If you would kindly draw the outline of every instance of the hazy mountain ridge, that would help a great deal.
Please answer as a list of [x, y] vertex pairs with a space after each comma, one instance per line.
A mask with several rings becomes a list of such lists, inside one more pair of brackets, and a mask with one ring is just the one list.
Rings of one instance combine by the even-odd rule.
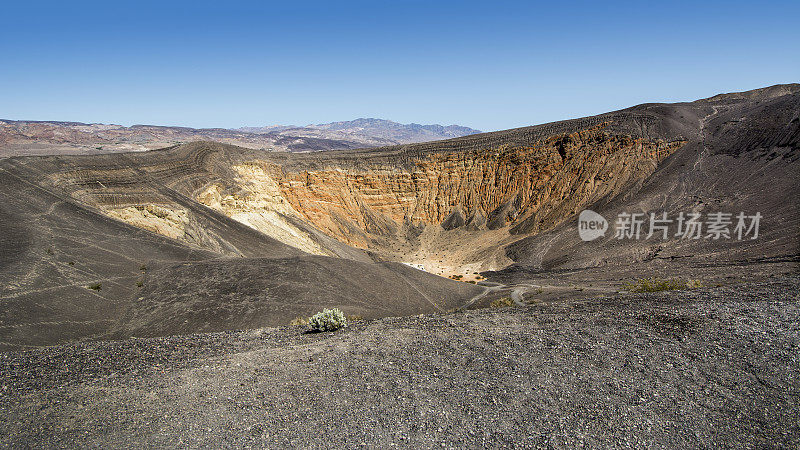
[[261, 127], [246, 127], [238, 128], [237, 131], [256, 133], [276, 133], [301, 137], [324, 137], [340, 139], [351, 139], [383, 145], [418, 143], [461, 137], [481, 133], [480, 130], [458, 125], [446, 125], [432, 124], [426, 125], [414, 123], [404, 124], [385, 119], [369, 118], [359, 118], [354, 120], [317, 124], [310, 124], [303, 127], [297, 126], [272, 125]]
[[198, 129], [183, 127], [144, 125], [133, 125], [129, 127], [111, 124], [89, 124], [73, 122], [26, 121], [0, 120], [0, 157], [36, 155], [59, 155], [112, 153], [153, 150], [189, 142], [212, 140], [251, 149], [280, 152], [317, 151], [350, 149], [387, 144], [382, 141], [373, 142], [368, 140], [343, 137], [339, 139], [322, 136], [284, 134], [279, 132], [262, 134], [219, 128]]
[[0, 119], [0, 157], [32, 155], [113, 153], [151, 150], [194, 141], [211, 140], [258, 150], [285, 152], [319, 151], [364, 148], [439, 140], [479, 133], [470, 128], [453, 125], [448, 126], [434, 125], [404, 124], [378, 119], [363, 119], [302, 127], [278, 125], [262, 127], [245, 127], [237, 129], [213, 128], [199, 129], [175, 126], [141, 125], [124, 126], [115, 124], [86, 123], [62, 121], [24, 121]]
[[443, 126], [438, 124], [424, 125], [415, 123], [403, 124], [384, 119], [366, 118], [360, 118], [351, 121], [337, 122], [309, 126], [313, 128], [324, 130], [338, 131], [350, 134], [361, 134], [393, 140], [400, 144], [431, 141], [459, 137], [481, 133], [481, 131], [467, 127], [456, 125]]

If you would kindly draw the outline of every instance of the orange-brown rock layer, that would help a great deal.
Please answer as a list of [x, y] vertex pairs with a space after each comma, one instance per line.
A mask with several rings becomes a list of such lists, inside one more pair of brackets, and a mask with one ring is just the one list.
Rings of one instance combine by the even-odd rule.
[[364, 169], [346, 169], [331, 165], [315, 170], [284, 172], [280, 166], [264, 162], [253, 162], [274, 180], [289, 204], [307, 220], [320, 229], [342, 241], [360, 246], [368, 246], [366, 235], [395, 235], [404, 225], [439, 224], [455, 227], [462, 225], [493, 228], [518, 225], [518, 232], [534, 232], [554, 226], [586, 205], [603, 197], [616, 194], [627, 184], [643, 179], [654, 171], [658, 163], [681, 146], [683, 142], [652, 141], [610, 134], [601, 125], [573, 133], [551, 137], [531, 147], [502, 147], [462, 152], [440, 152], [413, 158], [410, 170], [387, 164], [380, 164]]

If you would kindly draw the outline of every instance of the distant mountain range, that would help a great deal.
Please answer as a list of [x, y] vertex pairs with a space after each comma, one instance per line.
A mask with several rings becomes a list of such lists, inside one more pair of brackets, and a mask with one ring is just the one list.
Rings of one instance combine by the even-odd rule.
[[443, 126], [438, 124], [424, 125], [414, 123], [408, 124], [403, 124], [388, 120], [372, 118], [361, 118], [353, 120], [311, 125], [300, 127], [284, 126], [250, 127], [238, 128], [239, 131], [259, 133], [279, 132], [284, 133], [318, 135], [314, 132], [323, 132], [336, 133], [335, 138], [349, 137], [358, 140], [368, 140], [377, 139], [396, 144], [403, 144], [425, 142], [460, 137], [473, 134], [481, 133], [481, 131], [467, 127], [456, 125]]
[[118, 152], [150, 150], [193, 141], [211, 140], [253, 149], [296, 152], [338, 150], [395, 145], [440, 140], [474, 134], [481, 131], [456, 125], [444, 126], [438, 125], [403, 124], [381, 119], [362, 119], [301, 127], [284, 125], [233, 129], [215, 128], [198, 129], [182, 127], [144, 125], [125, 126], [109, 124], [89, 124], [74, 122], [0, 120], [0, 157], [26, 155], [114, 153]]

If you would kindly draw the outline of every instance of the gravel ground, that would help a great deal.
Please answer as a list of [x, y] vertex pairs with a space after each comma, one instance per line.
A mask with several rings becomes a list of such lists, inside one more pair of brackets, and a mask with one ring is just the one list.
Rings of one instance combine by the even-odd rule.
[[68, 345], [0, 355], [0, 446], [48, 447], [307, 446], [311, 447], [396, 445], [414, 447], [506, 446], [510, 447], [645, 446], [670, 447], [723, 446], [750, 447], [774, 446], [796, 448], [800, 445], [800, 304], [800, 277], [794, 276], [730, 287], [608, 297], [507, 308], [358, 322], [340, 332], [311, 334], [298, 327]]

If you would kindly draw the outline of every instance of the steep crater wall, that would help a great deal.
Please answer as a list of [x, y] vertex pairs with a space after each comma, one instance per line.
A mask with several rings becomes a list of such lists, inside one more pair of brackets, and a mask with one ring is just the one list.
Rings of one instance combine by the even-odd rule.
[[446, 140], [438, 151], [422, 145], [354, 152], [290, 155], [258, 152], [214, 143], [197, 143], [145, 154], [108, 155], [64, 160], [53, 158], [39, 161], [44, 180], [114, 218], [218, 253], [238, 255], [271, 256], [275, 244], [254, 247], [252, 235], [219, 220], [233, 218], [233, 223], [307, 253], [361, 259], [366, 257], [343, 244], [370, 251], [374, 258], [410, 263], [434, 273], [451, 274], [501, 269], [511, 263], [503, 249], [520, 238], [553, 228], [590, 204], [616, 197], [652, 174], [661, 161], [685, 144], [686, 140], [649, 138], [626, 133], [610, 122], [591, 123], [555, 134], [532, 134], [529, 140], [495, 144], [496, 138], [469, 137], [477, 143], [459, 149]]
[[620, 194], [628, 187], [643, 180], [655, 170], [658, 163], [682, 146], [686, 141], [637, 138], [609, 132], [607, 122], [583, 130], [547, 137], [530, 146], [503, 145], [491, 148], [436, 152], [411, 156], [404, 164], [393, 163], [392, 158], [352, 162], [340, 159], [288, 165], [269, 159], [252, 159], [234, 165], [236, 179], [207, 185], [194, 197], [200, 202], [274, 236], [277, 217], [299, 218], [340, 241], [356, 247], [373, 250], [393, 260], [420, 263], [434, 255], [444, 258], [452, 257], [454, 244], [471, 245], [471, 252], [449, 265], [460, 265], [487, 257], [486, 250], [513, 241], [518, 234], [531, 234], [552, 228], [591, 203]]

